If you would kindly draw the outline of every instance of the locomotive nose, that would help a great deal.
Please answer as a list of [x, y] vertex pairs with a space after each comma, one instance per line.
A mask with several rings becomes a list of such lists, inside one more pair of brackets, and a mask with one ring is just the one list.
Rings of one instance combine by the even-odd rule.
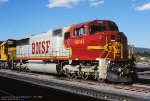
[[121, 55], [123, 47], [122, 49], [122, 47], [121, 36], [122, 38], [122, 33], [117, 31], [112, 31], [108, 33], [106, 37], [106, 44], [104, 46], [104, 50], [108, 52], [107, 58], [108, 57], [110, 57], [114, 59], [120, 59], [122, 55]]
[[121, 37], [123, 33], [121, 32], [113, 32], [115, 33], [111, 33], [110, 36], [110, 40], [112, 41], [121, 42]]

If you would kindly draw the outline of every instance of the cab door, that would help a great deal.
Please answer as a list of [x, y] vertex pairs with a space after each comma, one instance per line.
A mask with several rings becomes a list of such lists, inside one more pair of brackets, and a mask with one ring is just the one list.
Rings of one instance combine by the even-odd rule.
[[86, 44], [86, 26], [84, 25], [80, 26], [78, 26], [73, 28], [72, 31], [72, 37], [70, 39], [70, 47], [72, 48], [72, 52], [73, 56], [72, 57], [76, 60], [85, 60], [86, 58], [86, 51], [87, 53]]

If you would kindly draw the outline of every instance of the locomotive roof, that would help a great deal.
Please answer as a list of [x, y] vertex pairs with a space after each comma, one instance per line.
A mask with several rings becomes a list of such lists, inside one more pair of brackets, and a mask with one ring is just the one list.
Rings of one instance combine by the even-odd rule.
[[[8, 39], [6, 40], [5, 41], [11, 40], [12, 41], [16, 39]], [[0, 41], [0, 42], [4, 42], [4, 41]]]
[[17, 41], [13, 39], [8, 39], [4, 41], [0, 41], [0, 45], [4, 45], [6, 42], [11, 41]]
[[[90, 23], [97, 21], [109, 21], [111, 20], [99, 20], [95, 19], [97, 20], [93, 20], [81, 23], [77, 24], [73, 24], [76, 26], [80, 25], [84, 25]], [[113, 21], [111, 21], [111, 22], [112, 22]]]
[[[63, 28], [67, 27], [69, 26], [65, 26], [63, 27], [52, 28], [50, 29], [46, 32], [45, 32], [38, 34], [30, 35], [19, 38], [18, 40], [21, 40], [29, 38], [33, 36], [39, 35], [42, 34], [47, 33], [52, 30]], [[109, 20], [99, 20], [95, 19], [97, 20], [93, 20], [81, 23], [69, 25], [70, 26], [75, 27], [76, 26], [80, 26], [90, 23], [98, 21], [111, 21]]]

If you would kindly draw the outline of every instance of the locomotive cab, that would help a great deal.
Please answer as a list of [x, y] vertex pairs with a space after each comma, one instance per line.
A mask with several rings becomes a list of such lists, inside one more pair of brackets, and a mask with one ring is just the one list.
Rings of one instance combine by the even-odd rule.
[[[124, 54], [123, 50], [126, 51], [125, 49], [127, 48], [127, 39], [123, 33], [121, 31], [120, 33], [117, 26], [114, 22], [110, 21], [96, 20], [89, 22], [80, 24], [73, 26], [65, 33], [64, 37], [64, 41], [65, 47], [69, 49], [71, 48], [72, 50], [72, 56], [70, 56], [74, 59], [89, 60], [94, 60], [98, 58], [111, 58], [109, 59], [114, 60], [118, 59], [119, 60], [124, 58], [125, 59], [127, 55], [125, 54]], [[79, 53], [83, 52], [82, 53], [82, 54]]]

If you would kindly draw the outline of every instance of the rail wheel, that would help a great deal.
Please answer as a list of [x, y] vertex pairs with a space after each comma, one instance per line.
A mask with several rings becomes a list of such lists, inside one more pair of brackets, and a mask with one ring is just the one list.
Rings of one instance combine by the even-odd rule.
[[77, 73], [73, 73], [71, 76], [71, 78], [77, 79], [78, 78], [78, 74]]
[[65, 69], [67, 70], [64, 70], [64, 74], [68, 77], [71, 77], [71, 75], [69, 71], [70, 70]]
[[84, 72], [82, 76], [83, 79], [86, 80], [90, 77], [89, 76], [88, 73]]
[[102, 83], [106, 83], [106, 80], [98, 78], [97, 80]]

